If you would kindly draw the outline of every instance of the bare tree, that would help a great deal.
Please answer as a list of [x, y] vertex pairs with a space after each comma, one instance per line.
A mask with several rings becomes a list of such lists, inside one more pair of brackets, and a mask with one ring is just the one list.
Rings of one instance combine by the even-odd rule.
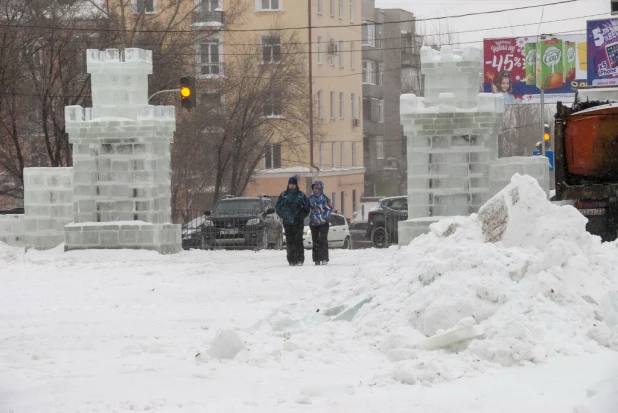
[[[306, 147], [308, 123], [310, 114], [306, 67], [306, 54], [296, 32], [274, 30], [263, 36], [243, 36], [231, 42], [234, 46], [226, 59], [224, 80], [214, 81], [210, 86], [215, 99], [203, 98], [200, 110], [201, 126], [196, 129], [201, 131], [208, 153], [198, 165], [202, 166], [209, 161], [213, 165], [212, 179], [209, 183], [213, 187], [212, 201], [217, 200], [223, 192], [238, 195], [244, 191], [253, 173], [265, 157], [265, 153], [274, 145], [277, 149], [275, 156], [281, 157], [281, 148], [285, 148], [283, 152], [300, 157], [301, 147]], [[199, 183], [205, 184], [209, 180], [197, 179]]]
[[418, 27], [418, 32], [423, 38], [423, 44], [434, 48], [438, 49], [443, 45], [448, 45], [457, 46], [459, 43], [459, 36], [453, 24], [447, 19], [442, 19], [430, 25], [427, 21]]
[[[520, 156], [530, 156], [535, 149], [537, 144], [542, 139], [541, 130], [541, 113], [539, 104], [516, 104], [512, 105], [505, 105], [505, 111], [502, 130], [499, 137], [499, 157]], [[548, 124], [553, 131], [553, 117], [554, 113], [551, 105], [546, 105], [544, 117], [544, 123]]]
[[[181, 75], [194, 73], [196, 43], [222, 29], [210, 26], [191, 28], [191, 19], [198, 11], [195, 0], [160, 0], [157, 5], [157, 13], [152, 15], [136, 8], [141, 3], [129, 0], [0, 0], [0, 14], [2, 43], [0, 57], [0, 195], [19, 201], [23, 196], [23, 168], [30, 166], [71, 166], [72, 157], [64, 124], [64, 107], [70, 105], [91, 106], [90, 84], [85, 65], [85, 49], [141, 47], [153, 50], [154, 60], [154, 75], [149, 78], [151, 92], [176, 86]], [[232, 24], [246, 9], [248, 0], [233, 0], [225, 19]]]

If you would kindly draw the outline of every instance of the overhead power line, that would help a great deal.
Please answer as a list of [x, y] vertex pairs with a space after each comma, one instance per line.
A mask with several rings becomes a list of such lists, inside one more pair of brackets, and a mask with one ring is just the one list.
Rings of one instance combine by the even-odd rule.
[[[543, 24], [555, 23], [604, 16], [606, 16], [606, 12], [594, 14], [553, 20], [543, 21]], [[440, 34], [445, 36], [504, 29], [504, 25], [499, 27], [494, 27], [466, 30], [447, 32]], [[164, 43], [165, 46], [186, 46], [204, 43], [208, 40], [213, 39], [211, 34], [188, 42], [181, 43], [169, 42]], [[101, 39], [88, 39], [86, 40], [66, 40], [65, 43], [79, 43], [109, 44], [114, 42]], [[232, 47], [241, 46], [262, 46], [264, 43], [242, 43], [219, 41], [217, 43], [224, 46], [227, 45]], [[532, 22], [530, 23], [523, 23], [515, 25], [510, 25], [509, 28], [522, 27], [535, 25], [539, 22]], [[394, 37], [384, 37], [376, 38], [376, 41], [393, 40], [397, 40], [403, 38], [400, 36]], [[305, 45], [309, 44], [308, 42], [285, 42], [284, 45]], [[160, 45], [160, 43], [139, 42], [139, 46], [145, 46]], [[357, 38], [350, 40], [337, 40], [346, 43], [357, 42], [362, 41]], [[378, 47], [374, 50], [388, 50], [396, 48], [383, 49]], [[13, 38], [20, 38], [19, 34], [15, 34]], [[363, 52], [363, 49], [355, 49], [355, 51]], [[240, 55], [238, 54], [219, 54], [222, 55]], [[328, 41], [323, 41], [322, 44], [328, 44]], [[510, 36], [513, 37], [523, 37], [521, 36]], [[318, 44], [317, 41], [311, 44]], [[40, 47], [41, 50], [46, 47]], [[178, 54], [169, 54], [172, 55], [180, 55]], [[434, 35], [426, 35], [429, 37]], [[305, 54], [309, 52], [301, 52]], [[311, 53], [318, 53], [316, 51]]]
[[[554, 2], [535, 5], [524, 6], [495, 10], [468, 13], [450, 16], [441, 16], [425, 18], [419, 18], [385, 22], [372, 22], [373, 24], [378, 25], [396, 24], [461, 18], [522, 10], [559, 5], [584, 1], [586, 0], [562, 0]], [[76, 27], [46, 26], [23, 24], [14, 25], [6, 24], [0, 24], [0, 27], [4, 27], [45, 30], [87, 31], [92, 32], [94, 28]], [[263, 32], [274, 31], [297, 30], [304, 30], [309, 29], [309, 26], [299, 26], [295, 27], [273, 28], [239, 29], [222, 29], [222, 31], [229, 32]], [[167, 30], [146, 29], [137, 31], [140, 33], [195, 33], [196, 29], [180, 30]], [[315, 26], [311, 26], [312, 29], [337, 28], [362, 27], [365, 23], [348, 24]], [[100, 28], [95, 30], [102, 32], [125, 32], [125, 29]]]
[[[214, 79], [221, 78], [219, 79], [231, 78], [254, 79], [262, 79], [266, 80], [270, 78], [269, 76], [246, 76], [242, 75], [236, 76], [232, 76], [228, 74], [225, 74], [220, 76], [216, 75], [204, 75], [203, 79]], [[361, 76], [364, 74], [361, 69], [352, 73], [337, 75], [325, 75], [321, 76], [317, 75], [312, 76], [313, 79], [326, 78], [340, 78], [352, 76]], [[0, 92], [0, 95], [7, 95], [38, 97], [42, 95], [36, 94], [15, 93], [9, 92]], [[83, 98], [88, 96], [58, 95], [44, 95], [50, 98]], [[381, 71], [383, 73], [397, 71], [408, 68], [408, 66], [400, 66], [392, 69], [385, 69]], [[566, 34], [583, 31], [587, 29], [578, 29], [575, 30], [559, 32], [555, 32], [555, 35]], [[308, 79], [308, 76], [299, 76], [297, 77], [291, 77], [287, 79]], [[461, 42], [458, 44], [475, 44], [480, 42], [478, 41], [474, 41], [470, 42]], [[201, 79], [198, 75], [197, 80]]]

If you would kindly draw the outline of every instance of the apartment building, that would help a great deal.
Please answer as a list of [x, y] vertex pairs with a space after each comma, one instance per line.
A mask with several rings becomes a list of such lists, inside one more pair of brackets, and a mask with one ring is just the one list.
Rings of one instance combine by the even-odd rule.
[[406, 145], [400, 120], [399, 101], [402, 93], [415, 93], [422, 96], [422, 84], [420, 72], [420, 49], [423, 39], [416, 33], [413, 13], [399, 9], [380, 9], [375, 7], [375, 0], [362, 0], [362, 8], [363, 24], [362, 28], [363, 106], [363, 135], [365, 178], [364, 196], [384, 196], [401, 195], [406, 193]]
[[[246, 35], [236, 32], [224, 32], [225, 54], [229, 53], [263, 30], [261, 38], [264, 61], [276, 61], [281, 46], [279, 35], [273, 35], [272, 27], [283, 28], [281, 35], [289, 35], [288, 29], [293, 27], [306, 55], [305, 86], [308, 90], [311, 81], [313, 92], [313, 113], [315, 128], [313, 147], [313, 164], [319, 168], [319, 174], [311, 167], [309, 130], [294, 131], [303, 135], [305, 139], [291, 147], [285, 144], [278, 144], [275, 138], [246, 188], [246, 195], [266, 194], [276, 196], [286, 188], [288, 178], [296, 174], [300, 176], [301, 190], [310, 191], [310, 182], [316, 178], [324, 181], [326, 194], [330, 197], [335, 209], [351, 219], [364, 190], [363, 148], [361, 107], [362, 101], [361, 69], [360, 0], [256, 0], [255, 5], [244, 13], [242, 29], [247, 30]], [[272, 115], [286, 117], [285, 104], [279, 104], [275, 99]], [[308, 11], [311, 6], [311, 44], [309, 49]], [[309, 67], [309, 50], [312, 54], [311, 77]]]

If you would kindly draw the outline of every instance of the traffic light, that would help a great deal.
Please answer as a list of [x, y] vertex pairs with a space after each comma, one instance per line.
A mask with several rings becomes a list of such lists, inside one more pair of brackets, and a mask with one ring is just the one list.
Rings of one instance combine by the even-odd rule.
[[190, 109], [196, 107], [196, 97], [195, 82], [195, 78], [190, 76], [184, 76], [180, 78], [180, 87], [181, 107], [183, 108]]
[[544, 134], [543, 138], [547, 143], [550, 139], [550, 128], [548, 124], [545, 124], [544, 127]]

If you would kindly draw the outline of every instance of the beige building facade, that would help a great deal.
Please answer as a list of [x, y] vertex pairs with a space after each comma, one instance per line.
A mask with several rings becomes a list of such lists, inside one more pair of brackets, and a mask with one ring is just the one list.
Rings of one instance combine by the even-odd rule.
[[[252, 0], [256, 3], [244, 14], [242, 29], [247, 31], [245, 36], [238, 32], [224, 32], [224, 55], [235, 48], [234, 44], [243, 44], [242, 38], [255, 38], [255, 34], [264, 29], [264, 40], [268, 34], [272, 43], [272, 31], [268, 30], [275, 27], [287, 30], [295, 30], [307, 56], [306, 88], [312, 80], [313, 90], [313, 113], [315, 126], [313, 164], [319, 168], [319, 172], [310, 167], [310, 142], [308, 130], [300, 131], [306, 138], [302, 144], [293, 148], [274, 145], [268, 149], [263, 161], [258, 167], [244, 193], [249, 196], [261, 194], [276, 196], [285, 189], [290, 176], [298, 175], [302, 190], [309, 192], [312, 180], [319, 179], [325, 183], [325, 192], [331, 199], [336, 210], [351, 219], [364, 189], [362, 106], [360, 0]], [[308, 8], [311, 4], [312, 31], [311, 35], [312, 77], [309, 76]], [[285, 117], [285, 107], [281, 107], [281, 115]]]

